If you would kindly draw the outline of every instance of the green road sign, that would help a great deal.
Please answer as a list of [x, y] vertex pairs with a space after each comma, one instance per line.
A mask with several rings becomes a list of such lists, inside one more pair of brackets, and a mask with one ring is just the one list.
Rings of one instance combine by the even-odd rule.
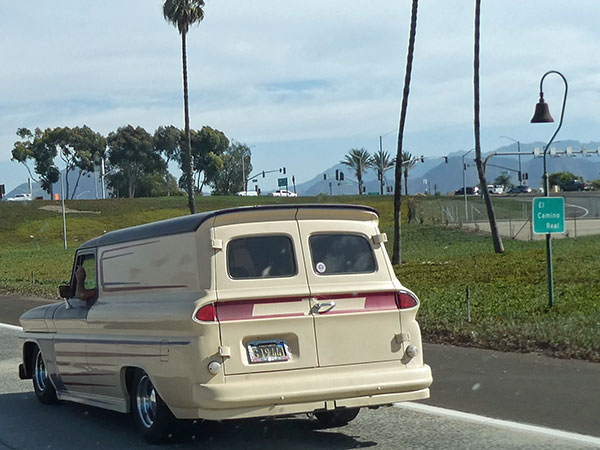
[[558, 233], [565, 233], [564, 197], [537, 197], [533, 199], [532, 207], [533, 221], [533, 232], [537, 234]]
[[287, 177], [283, 178], [278, 178], [278, 187], [287, 187], [288, 185], [288, 181]]

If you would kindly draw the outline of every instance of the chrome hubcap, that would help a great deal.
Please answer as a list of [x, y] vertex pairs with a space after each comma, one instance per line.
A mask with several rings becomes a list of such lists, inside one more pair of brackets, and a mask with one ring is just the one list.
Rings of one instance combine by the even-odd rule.
[[47, 375], [41, 352], [38, 352], [36, 356], [34, 372], [34, 381], [38, 390], [40, 391], [44, 391], [46, 387], [47, 379]]
[[144, 374], [138, 383], [136, 395], [136, 403], [138, 415], [145, 427], [149, 428], [155, 423], [157, 407], [156, 402], [156, 392], [148, 376]]

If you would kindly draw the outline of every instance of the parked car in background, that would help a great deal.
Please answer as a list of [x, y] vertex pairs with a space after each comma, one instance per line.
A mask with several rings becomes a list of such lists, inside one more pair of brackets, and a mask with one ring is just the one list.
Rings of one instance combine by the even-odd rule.
[[565, 185], [562, 190], [565, 191], [586, 191], [593, 190], [593, 186], [590, 185], [580, 180], [573, 180]]
[[[22, 332], [19, 336], [22, 358], [18, 373], [22, 379], [32, 379], [35, 396], [44, 404], [67, 400], [131, 414], [140, 433], [153, 444], [167, 438], [177, 419], [221, 420], [312, 413], [323, 428], [343, 426], [354, 419], [360, 410], [428, 398], [432, 376], [430, 368], [423, 362], [421, 332], [416, 319], [419, 303], [417, 296], [397, 279], [384, 245], [388, 237], [378, 229], [379, 216], [375, 209], [357, 205], [275, 205], [210, 211], [109, 232], [82, 244], [76, 252], [69, 283], [60, 287], [61, 302], [35, 308], [21, 315]], [[61, 415], [59, 408], [47, 413]]]
[[23, 193], [25, 194], [17, 194], [13, 197], [5, 199], [8, 201], [17, 202], [27, 201], [31, 201], [32, 199], [31, 194]]
[[522, 185], [524, 186], [514, 186], [514, 187], [510, 189], [509, 193], [512, 194], [528, 193], [532, 193], [534, 191], [533, 190], [530, 186], [526, 186]]
[[286, 189], [278, 189], [272, 193], [272, 196], [277, 197], [297, 197], [297, 194]]
[[[466, 190], [466, 194], [469, 195], [480, 195], [480, 189], [477, 185], [473, 187], [467, 187]], [[464, 195], [464, 190], [465, 189], [461, 188], [455, 191], [455, 195]]]
[[236, 194], [238, 196], [258, 196], [258, 192], [256, 191], [241, 191]]

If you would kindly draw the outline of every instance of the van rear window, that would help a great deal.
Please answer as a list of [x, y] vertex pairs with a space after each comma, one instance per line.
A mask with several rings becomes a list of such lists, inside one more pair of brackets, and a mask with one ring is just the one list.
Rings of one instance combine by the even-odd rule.
[[365, 237], [357, 235], [339, 234], [318, 234], [310, 237], [309, 240], [312, 258], [313, 269], [317, 274], [322, 275], [357, 273], [368, 273], [375, 272], [377, 268], [371, 245]]
[[273, 236], [265, 236], [241, 238], [230, 241], [227, 247], [227, 257], [228, 271], [231, 278], [236, 279], [244, 279], [294, 276], [297, 271], [292, 241], [288, 236], [275, 235]]

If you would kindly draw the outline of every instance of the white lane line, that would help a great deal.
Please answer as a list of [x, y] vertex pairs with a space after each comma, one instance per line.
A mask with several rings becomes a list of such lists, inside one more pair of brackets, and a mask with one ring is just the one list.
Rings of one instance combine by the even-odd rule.
[[[576, 205], [570, 204], [565, 204], [565, 209], [568, 207], [574, 208], [578, 208], [584, 210], [584, 214], [580, 216], [579, 216], [576, 218], [581, 218], [585, 217], [589, 214], [589, 210], [587, 208]], [[572, 218], [572, 216], [570, 217], [566, 216], [565, 218], [565, 219]], [[565, 214], [566, 215], [566, 211]]]
[[4, 328], [6, 329], [18, 331], [22, 331], [22, 327], [8, 324], [0, 323], [0, 328]]
[[454, 418], [476, 423], [511, 429], [539, 434], [551, 437], [564, 439], [600, 446], [600, 438], [538, 426], [503, 420], [491, 418], [474, 414], [422, 404], [410, 402], [395, 403], [394, 406], [417, 412]]

